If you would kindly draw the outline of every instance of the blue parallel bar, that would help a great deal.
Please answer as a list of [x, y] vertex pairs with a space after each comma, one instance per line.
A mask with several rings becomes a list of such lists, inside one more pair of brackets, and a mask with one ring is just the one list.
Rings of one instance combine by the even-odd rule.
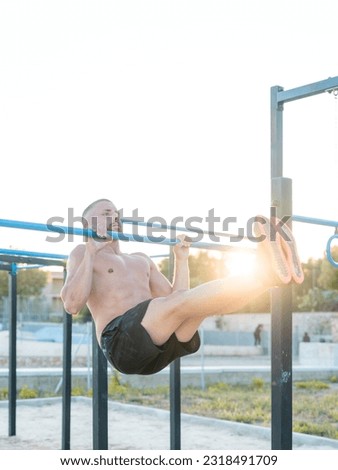
[[[228, 232], [220, 231], [216, 231], [204, 230], [198, 227], [194, 227], [188, 228], [184, 226], [169, 225], [163, 224], [159, 222], [152, 222], [138, 221], [137, 219], [129, 218], [121, 218], [122, 223], [148, 227], [155, 229], [163, 229], [177, 232], [179, 231], [209, 235], [216, 237], [238, 237], [238, 234]], [[242, 238], [247, 239], [247, 236]]]
[[294, 215], [293, 214], [292, 219], [293, 221], [298, 222], [312, 224], [325, 226], [338, 227], [338, 221], [323, 219], [309, 217]]
[[64, 260], [62, 259], [67, 259], [67, 255], [56, 254], [27, 251], [21, 250], [4, 249], [0, 248], [0, 254], [4, 254], [20, 256], [35, 257], [42, 258], [55, 259], [59, 259]]
[[[12, 228], [46, 232], [53, 233], [68, 234], [94, 238], [97, 237], [96, 233], [89, 229], [83, 229], [79, 228], [56, 225], [36, 223], [4, 219], [0, 219], [0, 227]], [[163, 236], [153, 237], [149, 237], [136, 234], [129, 234], [117, 232], [109, 232], [110, 237], [115, 240], [147, 243], [169, 245], [175, 245], [178, 241], [178, 239], [170, 239]], [[193, 242], [191, 245], [192, 248], [207, 249], [221, 251], [231, 250], [234, 248], [227, 245], [217, 243], [199, 242]]]
[[331, 250], [331, 245], [333, 241], [338, 239], [338, 221], [335, 221], [323, 219], [313, 218], [295, 215], [292, 218], [293, 221], [312, 224], [326, 226], [335, 227], [335, 234], [329, 238], [327, 242], [326, 249], [326, 256], [331, 265], [335, 268], [338, 268], [338, 262], [333, 258]]
[[278, 103], [284, 103], [313, 96], [325, 92], [330, 92], [333, 90], [338, 88], [338, 76], [334, 77], [331, 77], [327, 79], [303, 86], [288, 90], [282, 90], [277, 93], [277, 97]]

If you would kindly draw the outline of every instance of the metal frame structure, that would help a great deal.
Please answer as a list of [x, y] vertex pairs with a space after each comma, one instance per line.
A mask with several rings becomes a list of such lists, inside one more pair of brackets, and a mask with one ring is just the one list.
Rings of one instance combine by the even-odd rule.
[[[292, 449], [292, 294], [290, 285], [282, 288], [274, 290], [272, 294], [271, 317], [271, 368], [272, 425], [271, 448], [278, 450], [285, 450]], [[338, 76], [325, 80], [289, 90], [285, 90], [279, 86], [271, 87], [271, 206], [275, 208], [277, 217], [281, 218], [286, 215], [292, 217], [292, 180], [283, 176], [283, 110], [286, 103], [327, 92], [331, 92], [338, 89]], [[291, 219], [299, 222], [316, 223], [313, 218], [295, 216]], [[338, 226], [335, 221], [332, 226]]]
[[[0, 249], [0, 269], [7, 270], [10, 274], [10, 287], [11, 309], [10, 315], [9, 386], [9, 435], [16, 435], [16, 321], [17, 315], [16, 292], [16, 268], [19, 263], [27, 265], [32, 264], [65, 266], [67, 256], [61, 255], [4, 249]], [[108, 383], [107, 362], [97, 342], [93, 324], [93, 450], [108, 450]], [[70, 450], [71, 378], [71, 356], [72, 316], [64, 314], [63, 333], [64, 337], [63, 348], [62, 438], [62, 450]], [[170, 365], [170, 448], [176, 450], [181, 448], [181, 431], [180, 360], [178, 359]], [[78, 235], [84, 237], [97, 236], [93, 231], [71, 227], [59, 226], [4, 219], [0, 219], [0, 227]], [[163, 237], [150, 237], [132, 234], [109, 232], [113, 239], [127, 240], [148, 243], [157, 243], [170, 246], [170, 272], [168, 276], [172, 276], [172, 262], [173, 256], [171, 247], [177, 243], [177, 239], [170, 239]], [[193, 248], [223, 251], [233, 250], [230, 246], [218, 243], [207, 243], [198, 241], [191, 244]], [[219, 232], [218, 236], [232, 236], [224, 232]], [[134, 223], [130, 219], [125, 223]], [[174, 228], [169, 226], [170, 231]]]
[[[271, 428], [271, 448], [283, 450], [292, 449], [292, 301], [290, 285], [273, 290], [272, 297], [271, 342], [271, 407], [272, 411]], [[280, 219], [285, 215], [292, 216], [293, 221], [332, 226], [337, 229], [338, 222], [292, 215], [292, 180], [283, 176], [283, 108], [285, 103], [338, 89], [338, 76], [323, 81], [286, 91], [280, 86], [271, 87], [271, 191], [272, 207], [276, 208], [276, 214]], [[8, 271], [10, 278], [10, 295], [11, 301], [10, 320], [9, 369], [9, 435], [15, 435], [16, 431], [16, 323], [17, 319], [16, 288], [17, 264], [31, 265], [38, 264], [46, 266], [57, 265], [65, 267], [66, 256], [43, 253], [0, 250], [0, 270]], [[107, 388], [108, 383], [107, 362], [93, 335], [93, 450], [108, 450], [108, 404]], [[70, 449], [71, 372], [71, 351], [72, 317], [65, 314], [63, 326], [64, 335], [63, 354], [62, 449]], [[178, 359], [170, 365], [170, 448], [176, 450], [181, 448], [180, 360]], [[96, 236], [92, 231], [68, 227], [0, 219], [0, 227], [4, 227], [87, 236]], [[147, 243], [160, 243], [172, 247], [178, 240], [161, 237], [147, 237], [140, 235], [111, 232], [111, 236], [115, 239], [128, 240]], [[196, 242], [191, 247], [206, 249], [226, 251], [233, 248], [223, 244]], [[134, 224], [140, 222], [125, 218], [124, 222]], [[167, 229], [185, 230], [175, 226]], [[223, 232], [221, 236], [232, 236]]]
[[[67, 257], [63, 255], [35, 252], [4, 249], [0, 249], [0, 270], [4, 270], [8, 272], [9, 276], [9, 292], [10, 304], [9, 327], [9, 376], [8, 399], [9, 403], [8, 424], [8, 432], [9, 436], [16, 435], [16, 410], [17, 378], [17, 273], [19, 267], [32, 266], [61, 266], [65, 269], [65, 261]], [[63, 391], [62, 395], [63, 399], [62, 414], [62, 448], [69, 449], [70, 435], [70, 408], [71, 386], [71, 319], [69, 315], [64, 315], [63, 320]]]

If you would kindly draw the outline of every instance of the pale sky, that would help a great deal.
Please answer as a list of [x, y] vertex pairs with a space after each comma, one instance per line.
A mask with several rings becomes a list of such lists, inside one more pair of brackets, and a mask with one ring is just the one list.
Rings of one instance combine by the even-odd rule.
[[[0, 92], [1, 218], [45, 223], [52, 217], [63, 217], [67, 226], [68, 207], [77, 215], [93, 200], [104, 197], [109, 198], [128, 216], [136, 207], [145, 219], [156, 216], [163, 217], [169, 224], [175, 216], [205, 218], [212, 207], [219, 218], [235, 217], [239, 219], [238, 228], [247, 218], [259, 213], [268, 214], [270, 203], [270, 88], [276, 84], [289, 89], [338, 75], [337, 45], [338, 41], [338, 3], [334, 0], [265, 0], [201, 1], [195, 0], [51, 1], [3, 0], [0, 4]], [[328, 93], [285, 105], [284, 176], [293, 178], [294, 214], [338, 220], [336, 185], [338, 165], [338, 100]], [[69, 254], [75, 243], [46, 243], [46, 234], [0, 228], [0, 247]], [[294, 225], [302, 259], [321, 256], [333, 229]], [[163, 247], [138, 246], [137, 250], [163, 252]]]

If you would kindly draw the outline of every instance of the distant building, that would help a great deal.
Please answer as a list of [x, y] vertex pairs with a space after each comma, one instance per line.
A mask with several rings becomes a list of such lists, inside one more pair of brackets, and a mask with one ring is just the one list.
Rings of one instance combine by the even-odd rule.
[[48, 276], [46, 285], [42, 293], [46, 300], [48, 305], [50, 305], [50, 312], [59, 312], [63, 310], [63, 305], [60, 296], [60, 292], [62, 288], [64, 280], [64, 275], [63, 271], [47, 271]]

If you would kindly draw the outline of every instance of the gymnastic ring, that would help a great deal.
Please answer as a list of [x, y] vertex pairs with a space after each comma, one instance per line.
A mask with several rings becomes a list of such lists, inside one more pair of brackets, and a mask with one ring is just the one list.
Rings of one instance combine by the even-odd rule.
[[338, 234], [333, 234], [329, 239], [326, 246], [326, 255], [328, 260], [333, 267], [338, 268], [338, 262], [333, 258], [331, 250], [331, 246], [332, 242], [334, 239], [338, 239]]

